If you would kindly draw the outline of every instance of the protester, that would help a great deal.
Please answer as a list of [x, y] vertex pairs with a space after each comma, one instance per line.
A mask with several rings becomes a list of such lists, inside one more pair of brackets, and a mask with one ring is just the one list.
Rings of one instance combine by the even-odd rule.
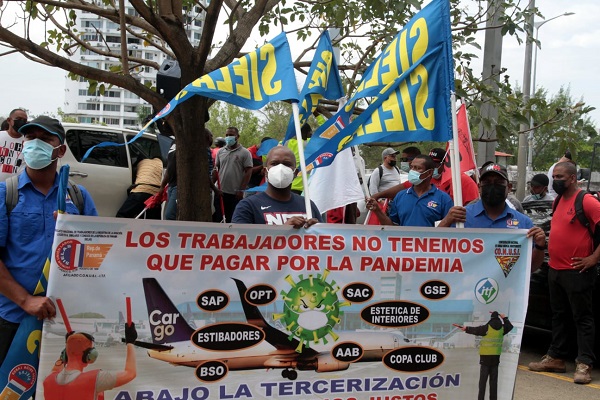
[[[226, 222], [231, 222], [233, 213], [237, 205], [244, 195], [244, 191], [248, 188], [248, 183], [250, 179], [252, 171], [252, 157], [249, 151], [238, 142], [240, 136], [237, 127], [229, 127], [226, 131], [226, 146], [221, 149], [217, 154], [215, 165], [218, 171], [220, 186], [217, 193], [223, 200]], [[213, 215], [213, 222], [215, 218]]]
[[[146, 208], [145, 201], [151, 197], [157, 195], [160, 191], [163, 172], [163, 161], [159, 158], [144, 159], [139, 162], [136, 168], [137, 169], [135, 182], [129, 189], [128, 197], [116, 214], [116, 218], [135, 218]], [[161, 219], [161, 207], [155, 207], [146, 210], [146, 219]]]
[[[177, 198], [178, 194], [177, 187], [176, 143], [174, 143], [169, 150], [167, 158], [167, 166], [160, 186], [159, 193], [162, 193], [167, 187], [167, 203], [165, 207], [165, 220], [177, 220]], [[207, 138], [208, 147], [207, 145], [208, 174], [207, 176], [208, 184], [211, 189], [211, 209], [214, 213], [214, 206], [212, 206], [215, 193], [217, 189], [214, 185], [212, 181], [213, 165], [210, 146], [213, 140], [213, 133], [208, 129], [206, 127], [204, 131]]]
[[[446, 157], [446, 151], [441, 148], [434, 148], [430, 150], [429, 155], [435, 163], [435, 167], [433, 172], [433, 176], [431, 182], [433, 184], [441, 190], [449, 194], [454, 203], [452, 179], [450, 177], [444, 181], [441, 180], [445, 169], [445, 165], [444, 161]], [[461, 186], [463, 205], [466, 205], [479, 198], [479, 191], [477, 185], [472, 178], [461, 172], [459, 173]]]
[[[26, 168], [18, 177], [18, 202], [9, 214], [6, 205], [6, 182], [0, 183], [0, 239], [0, 339], [0, 366], [4, 360], [21, 320], [28, 314], [35, 316], [39, 319], [53, 318], [56, 314], [56, 309], [52, 300], [47, 297], [32, 295], [41, 275], [44, 264], [51, 251], [54, 236], [58, 189], [58, 176], [57, 171], [58, 159], [63, 157], [66, 151], [65, 140], [65, 130], [58, 120], [45, 116], [41, 116], [20, 127], [19, 132], [24, 135], [23, 154]], [[83, 198], [83, 210], [85, 215], [98, 215], [93, 200], [85, 188], [78, 186]], [[79, 210], [70, 199], [66, 203], [66, 212], [70, 214], [79, 214]]]
[[50, 374], [46, 378], [43, 382], [45, 399], [50, 400], [93, 399], [103, 398], [103, 392], [124, 385], [135, 379], [137, 372], [134, 342], [137, 338], [137, 332], [133, 323], [125, 324], [126, 359], [124, 370], [116, 372], [111, 372], [99, 369], [84, 371], [88, 366], [96, 361], [98, 355], [93, 336], [83, 332], [69, 332], [66, 337], [66, 345]]
[[553, 171], [556, 165], [561, 162], [566, 162], [573, 161], [571, 152], [568, 149], [561, 158], [550, 167], [548, 171], [547, 176], [549, 179], [548, 187], [548, 191], [550, 194], [556, 198], [557, 194], [554, 190], [553, 187]]
[[522, 203], [534, 201], [552, 201], [555, 197], [548, 193], [548, 189], [549, 179], [546, 174], [535, 174], [529, 183], [530, 189], [530, 194], [524, 198]]
[[259, 186], [263, 183], [264, 179], [264, 172], [263, 157], [265, 156], [260, 156], [257, 154], [262, 144], [263, 143], [268, 140], [272, 140], [272, 138], [268, 137], [263, 137], [259, 143], [249, 147], [248, 150], [252, 157], [253, 166], [252, 169], [252, 174], [248, 186], [250, 188], [254, 187]]
[[368, 181], [368, 187], [371, 195], [384, 191], [402, 183], [401, 178], [400, 170], [396, 165], [396, 155], [400, 153], [392, 148], [385, 148], [382, 153], [382, 163], [376, 168], [372, 172]]
[[466, 228], [495, 228], [518, 229], [528, 229], [527, 237], [533, 238], [534, 246], [531, 265], [533, 270], [537, 269], [544, 260], [544, 251], [546, 247], [546, 237], [544, 231], [539, 227], [535, 227], [529, 217], [509, 207], [506, 201], [509, 190], [509, 179], [506, 167], [492, 162], [486, 164], [480, 171], [480, 181], [479, 185], [480, 195], [480, 200], [465, 206], [453, 206], [446, 217], [440, 222], [439, 227], [448, 227], [457, 222], [462, 222]]
[[480, 372], [478, 396], [478, 400], [484, 400], [488, 378], [490, 389], [489, 400], [497, 400], [498, 372], [503, 343], [503, 337], [513, 329], [513, 326], [505, 314], [500, 314], [496, 311], [492, 311], [489, 322], [480, 326], [463, 326], [452, 324], [468, 334], [482, 336], [479, 346], [480, 362]]
[[[597, 266], [600, 259], [600, 246], [596, 247], [589, 229], [578, 221], [574, 210], [577, 196], [581, 190], [577, 185], [577, 166], [571, 162], [559, 162], [553, 169], [553, 187], [558, 196], [555, 201], [549, 240], [549, 266], [548, 277], [550, 305], [552, 310], [552, 341], [546, 355], [538, 362], [529, 363], [529, 368], [534, 371], [545, 371], [566, 372], [565, 359], [568, 355], [570, 346], [569, 329], [573, 321], [576, 329], [578, 354], [576, 360], [576, 370], [574, 374], [574, 383], [587, 384], [591, 382], [591, 372], [595, 359], [594, 353], [595, 327], [593, 312], [593, 289], [597, 275]], [[590, 195], [584, 195], [583, 200], [583, 211], [592, 231], [600, 222], [600, 203]]]
[[296, 228], [307, 227], [322, 221], [320, 213], [315, 204], [311, 202], [312, 219], [307, 219], [305, 201], [303, 197], [293, 192], [291, 188], [296, 164], [295, 156], [291, 150], [283, 146], [277, 146], [270, 150], [267, 156], [265, 171], [267, 183], [266, 191], [243, 199], [237, 206], [233, 215], [232, 223], [279, 225], [291, 225]]
[[[371, 197], [377, 200], [387, 198], [392, 199], [401, 191], [409, 188], [413, 185], [407, 180], [404, 180], [406, 175], [401, 175], [401, 179], [402, 183], [393, 187], [375, 194], [371, 194]], [[402, 174], [409, 173], [410, 169], [410, 164], [416, 156], [421, 154], [420, 150], [417, 147], [411, 146], [406, 148], [402, 151], [400, 161], [401, 159], [400, 168]]]
[[222, 137], [217, 137], [214, 141], [214, 143], [215, 147], [211, 149], [211, 153], [213, 166], [216, 160], [216, 156], [220, 149], [225, 146], [226, 143], [224, 138]]
[[[285, 144], [293, 153], [297, 161], [296, 170], [299, 171], [300, 166], [298, 145], [298, 141], [295, 135], [294, 137], [288, 140]], [[303, 141], [303, 145], [305, 148], [313, 134], [312, 129], [308, 123], [304, 123], [301, 128], [301, 136]], [[292, 191], [297, 194], [302, 195], [304, 188], [302, 179], [302, 175], [299, 173], [293, 181], [292, 186]]]
[[449, 195], [431, 184], [431, 180], [434, 164], [430, 157], [426, 155], [416, 155], [412, 161], [408, 179], [412, 186], [408, 189], [397, 194], [389, 206], [389, 217], [382, 211], [373, 197], [367, 199], [367, 208], [374, 212], [382, 225], [418, 226], [431, 227], [444, 218], [452, 206], [452, 201]]
[[9, 116], [6, 120], [8, 127], [0, 131], [0, 182], [4, 182], [9, 177], [21, 171], [23, 166], [22, 162], [23, 158], [23, 153], [22, 155], [24, 137], [18, 132], [19, 128], [26, 124], [28, 117], [26, 111], [19, 109], [15, 109], [10, 112]]

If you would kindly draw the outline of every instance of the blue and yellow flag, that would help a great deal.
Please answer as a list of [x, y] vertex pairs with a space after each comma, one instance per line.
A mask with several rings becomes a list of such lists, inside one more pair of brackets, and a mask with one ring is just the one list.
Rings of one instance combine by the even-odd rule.
[[[263, 107], [270, 102], [284, 100], [299, 101], [293, 65], [288, 41], [284, 31], [269, 42], [226, 66], [202, 76], [186, 86], [150, 121], [144, 126], [142, 130], [131, 139], [128, 144], [137, 140], [150, 125], [171, 113], [178, 105], [193, 96], [199, 95], [227, 102], [245, 108], [255, 110]], [[82, 161], [86, 159], [94, 148], [119, 145], [125, 145], [109, 142], [103, 142], [89, 149], [84, 155]]]
[[[21, 322], [12, 343], [9, 351], [4, 361], [0, 367], [0, 399], [28, 399], [34, 394], [38, 375], [38, 369], [43, 320], [39, 320], [34, 316], [28, 314]], [[60, 213], [64, 213], [66, 206], [66, 201], [69, 170], [69, 165], [63, 165], [59, 173], [58, 202], [57, 206]], [[41, 276], [35, 289], [33, 295], [40, 296], [45, 296], [47, 287], [50, 267], [50, 254], [43, 267]]]
[[[384, 141], [449, 141], [452, 137], [452, 125], [450, 95], [454, 85], [449, 6], [448, 0], [435, 0], [414, 16], [368, 68], [356, 92], [344, 108], [317, 129], [306, 148], [306, 164], [308, 169], [329, 165], [339, 151], [354, 145]], [[349, 120], [357, 100], [366, 97], [372, 97], [372, 102], [364, 112], [350, 123]]]
[[[324, 31], [321, 35], [318, 45], [300, 96], [299, 115], [300, 125], [304, 124], [317, 107], [318, 101], [322, 98], [336, 100], [344, 96], [344, 91], [338, 69], [331, 40], [328, 31]], [[288, 140], [295, 136], [295, 127], [292, 115], [289, 122], [286, 134], [283, 140], [284, 143]]]

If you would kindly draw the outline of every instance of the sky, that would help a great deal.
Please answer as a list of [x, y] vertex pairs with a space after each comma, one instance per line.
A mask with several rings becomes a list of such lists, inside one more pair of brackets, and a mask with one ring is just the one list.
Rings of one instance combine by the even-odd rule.
[[[563, 16], [545, 24], [539, 30], [539, 39], [542, 43], [537, 55], [537, 63], [536, 86], [546, 88], [550, 96], [556, 94], [561, 87], [570, 87], [572, 98], [577, 101], [581, 98], [589, 105], [598, 107], [589, 115], [600, 129], [600, 80], [598, 76], [598, 65], [600, 65], [600, 26], [597, 22], [597, 17], [600, 13], [600, 3], [596, 0], [582, 0], [575, 2], [560, 0], [538, 0], [536, 4], [546, 19], [569, 12], [576, 13], [570, 16]], [[57, 109], [63, 106], [65, 94], [65, 82], [66, 72], [54, 67], [45, 66], [28, 60], [19, 54], [13, 54], [0, 58], [0, 85], [3, 94], [0, 98], [0, 117], [6, 117], [10, 110], [20, 107], [26, 108], [34, 115], [46, 113], [56, 114]], [[525, 44], [520, 45], [511, 37], [504, 37], [502, 63], [510, 77], [510, 82], [522, 86], [525, 54]], [[481, 67], [474, 61], [474, 72], [481, 71]], [[483, 34], [479, 42], [483, 48]], [[257, 38], [256, 42], [262, 42], [262, 38]], [[9, 2], [8, 7], [16, 6]], [[468, 51], [478, 52], [474, 48]], [[542, 21], [536, 17], [536, 22]]]

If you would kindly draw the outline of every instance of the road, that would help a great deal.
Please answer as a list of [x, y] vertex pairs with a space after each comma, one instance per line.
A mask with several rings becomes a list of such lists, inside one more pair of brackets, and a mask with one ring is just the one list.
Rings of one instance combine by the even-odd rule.
[[514, 400], [555, 400], [574, 399], [583, 400], [600, 399], [600, 371], [597, 367], [592, 373], [592, 383], [588, 385], [578, 385], [573, 383], [573, 375], [575, 368], [574, 360], [567, 362], [567, 373], [540, 373], [529, 371], [527, 365], [532, 361], [538, 361], [546, 352], [550, 339], [548, 333], [525, 330], [524, 336], [520, 354], [514, 396]]

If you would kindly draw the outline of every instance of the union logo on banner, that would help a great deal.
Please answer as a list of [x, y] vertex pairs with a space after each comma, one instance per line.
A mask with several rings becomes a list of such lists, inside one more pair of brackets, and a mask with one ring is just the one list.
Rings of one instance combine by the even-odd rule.
[[74, 271], [78, 269], [92, 269], [97, 270], [101, 265], [112, 245], [113, 244], [85, 244], [73, 239], [69, 239], [60, 243], [56, 249], [55, 254], [55, 259], [59, 268], [64, 271]]
[[520, 256], [521, 246], [518, 242], [514, 241], [499, 241], [495, 246], [495, 257], [503, 272], [506, 278], [518, 260]]

